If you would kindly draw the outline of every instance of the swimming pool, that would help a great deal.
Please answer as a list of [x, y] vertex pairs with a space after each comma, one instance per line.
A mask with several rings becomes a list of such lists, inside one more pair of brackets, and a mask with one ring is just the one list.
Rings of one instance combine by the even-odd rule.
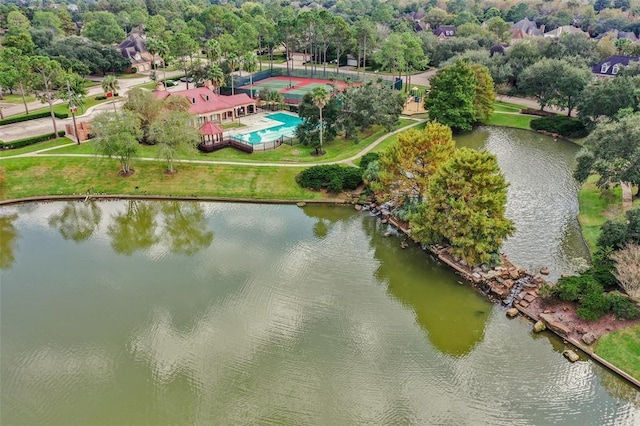
[[276, 140], [283, 136], [287, 138], [295, 136], [295, 129], [302, 121], [299, 117], [283, 113], [274, 113], [266, 116], [266, 118], [282, 123], [282, 124], [277, 125], [249, 133], [243, 133], [234, 135], [234, 138], [247, 142], [253, 145]]

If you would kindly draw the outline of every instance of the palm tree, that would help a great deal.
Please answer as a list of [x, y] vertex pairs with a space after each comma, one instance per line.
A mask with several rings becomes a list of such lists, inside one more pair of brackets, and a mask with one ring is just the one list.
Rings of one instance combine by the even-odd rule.
[[216, 89], [216, 93], [220, 94], [220, 87], [224, 84], [225, 78], [224, 73], [221, 67], [217, 64], [213, 64], [208, 66], [206, 71], [207, 79], [209, 79]]
[[105, 76], [102, 82], [102, 86], [103, 90], [106, 94], [110, 92], [113, 94], [117, 93], [116, 92], [118, 88], [119, 90], [119, 83], [115, 75], [109, 75]]
[[166, 81], [166, 63], [170, 52], [168, 44], [164, 41], [160, 40], [158, 40], [157, 47], [157, 51], [156, 53], [162, 58], [163, 72], [163, 81]]
[[253, 52], [247, 52], [241, 59], [241, 68], [248, 72], [250, 75], [250, 85], [251, 97], [254, 98], [253, 85], [253, 73], [257, 70], [258, 64], [256, 56]]
[[323, 109], [328, 102], [329, 98], [329, 93], [322, 87], [315, 87], [312, 92], [312, 99], [315, 106], [319, 109], [320, 131], [320, 155], [324, 152], [322, 150], [323, 142], [323, 129], [324, 125], [323, 120]]
[[160, 49], [160, 45], [161, 41], [153, 38], [148, 38], [146, 42], [146, 48], [148, 52], [152, 55], [152, 65], [154, 72], [157, 71], [156, 58], [156, 53], [157, 55]]
[[211, 39], [206, 42], [205, 47], [205, 51], [210, 64], [212, 64], [219, 61], [221, 56], [221, 48], [219, 42], [215, 39]]
[[231, 94], [233, 95], [235, 94], [234, 87], [234, 74], [235, 69], [238, 64], [239, 60], [238, 56], [234, 53], [230, 53], [227, 57], [227, 63], [230, 71], [231, 87]]

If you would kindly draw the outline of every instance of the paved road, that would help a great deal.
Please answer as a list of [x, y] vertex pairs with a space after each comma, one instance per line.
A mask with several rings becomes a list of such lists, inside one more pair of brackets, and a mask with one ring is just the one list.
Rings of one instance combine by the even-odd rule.
[[[52, 119], [48, 117], [40, 119], [32, 120], [23, 122], [0, 126], [0, 140], [5, 141], [10, 141], [27, 137], [40, 135], [53, 132], [53, 126]], [[77, 121], [90, 121], [98, 113], [112, 108], [115, 101], [118, 106], [118, 101], [122, 102], [122, 99], [111, 102], [101, 104], [88, 109], [87, 112], [81, 115], [76, 115]], [[147, 83], [151, 81], [148, 75], [141, 74], [139, 78], [119, 79], [120, 91], [122, 95], [126, 94], [132, 87], [142, 84]], [[24, 104], [9, 104], [2, 104], [5, 117], [12, 115], [24, 113]], [[87, 97], [103, 94], [102, 86], [98, 85], [89, 88]], [[63, 130], [66, 124], [72, 124], [72, 117], [65, 119], [55, 119], [59, 130]], [[28, 103], [29, 110], [31, 111], [47, 106], [37, 101]], [[167, 77], [174, 77], [183, 74], [179, 71], [167, 72]], [[63, 103], [59, 99], [56, 103]]]
[[[9, 141], [54, 132], [51, 118], [44, 118], [8, 125], [0, 126], [0, 140]], [[130, 88], [150, 81], [149, 76], [141, 74], [141, 78], [119, 79], [121, 97], [125, 95]], [[81, 121], [90, 121], [98, 113], [114, 107], [113, 103], [109, 102], [89, 109], [87, 113], [75, 117]], [[537, 109], [539, 105], [535, 100], [505, 96], [498, 96], [499, 100]], [[428, 86], [430, 78], [438, 71], [434, 69], [411, 76], [411, 84]], [[7, 116], [24, 112], [24, 106], [20, 104], [5, 104], [3, 104], [3, 113]], [[55, 120], [59, 130], [63, 130], [66, 124], [72, 124], [72, 118]], [[88, 96], [94, 96], [102, 93], [101, 86], [90, 87]], [[339, 73], [354, 75], [358, 72], [346, 67], [342, 67]], [[43, 104], [37, 101], [29, 103], [30, 110], [42, 108]], [[391, 76], [368, 73], [365, 75], [373, 78], [380, 77], [391, 80]], [[182, 71], [167, 71], [167, 77], [173, 77], [182, 75]], [[294, 62], [295, 69], [305, 69], [300, 59]], [[183, 82], [175, 89], [186, 88]], [[286, 67], [286, 64], [273, 64], [278, 67]], [[556, 109], [549, 109], [555, 112], [562, 112]]]

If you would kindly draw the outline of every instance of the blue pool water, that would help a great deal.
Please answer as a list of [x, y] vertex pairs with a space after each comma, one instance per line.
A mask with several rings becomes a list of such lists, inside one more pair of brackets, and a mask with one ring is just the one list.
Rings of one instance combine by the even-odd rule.
[[286, 138], [295, 136], [295, 129], [302, 121], [299, 117], [282, 113], [275, 113], [266, 116], [266, 118], [282, 123], [268, 128], [248, 133], [234, 135], [234, 138], [247, 142], [253, 145], [276, 140], [283, 136]]

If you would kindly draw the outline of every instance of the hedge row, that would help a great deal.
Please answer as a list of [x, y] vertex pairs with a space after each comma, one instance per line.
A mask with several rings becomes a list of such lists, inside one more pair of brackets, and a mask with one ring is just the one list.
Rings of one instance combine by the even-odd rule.
[[[99, 95], [94, 98], [94, 99], [98, 101], [105, 100], [108, 98], [106, 95]], [[119, 97], [119, 94], [114, 92], [113, 97]]]
[[[10, 124], [42, 118], [50, 117], [50, 111], [41, 111], [43, 112], [32, 113], [28, 115], [20, 115], [8, 117], [4, 119], [0, 120], [0, 125]], [[59, 119], [65, 119], [69, 117], [69, 114], [65, 112], [61, 113], [54, 112], [55, 117]]]
[[[4, 149], [13, 149], [22, 147], [34, 144], [40, 142], [47, 141], [55, 138], [56, 134], [52, 132], [47, 134], [26, 138], [8, 142], [3, 142], [1, 148]], [[64, 130], [60, 130], [57, 135], [61, 137], [65, 136], [66, 132]]]
[[565, 116], [552, 116], [548, 117], [538, 118], [531, 121], [530, 125], [532, 129], [545, 131], [558, 134], [565, 137], [578, 138], [586, 136], [588, 132], [583, 123], [579, 120]]
[[337, 193], [343, 190], [355, 190], [362, 181], [362, 169], [337, 165], [323, 165], [321, 166], [315, 166], [305, 170], [296, 177], [298, 184], [303, 187], [318, 190], [325, 187], [330, 193]]

